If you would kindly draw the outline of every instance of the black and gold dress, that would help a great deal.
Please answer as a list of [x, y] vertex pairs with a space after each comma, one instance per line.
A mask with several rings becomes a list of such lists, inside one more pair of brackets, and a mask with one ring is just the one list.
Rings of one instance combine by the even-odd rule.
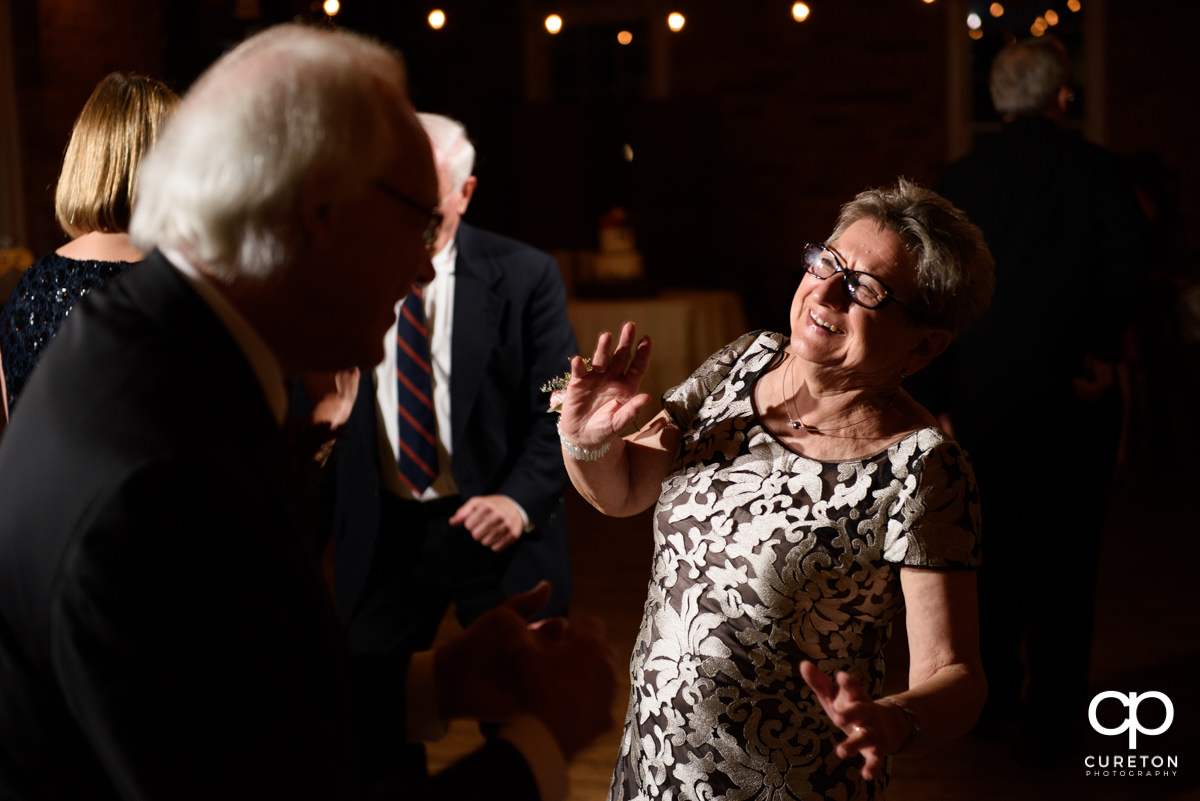
[[654, 519], [655, 556], [643, 620], [631, 660], [631, 696], [609, 801], [879, 799], [887, 778], [865, 783], [855, 760], [843, 761], [833, 753], [839, 734], [799, 674], [799, 663], [807, 658], [828, 675], [842, 669], [856, 676], [874, 697], [881, 695], [884, 672], [882, 651], [902, 602], [899, 568], [971, 569], [979, 565], [979, 495], [969, 465], [957, 443], [935, 427], [914, 432], [873, 457], [842, 463], [820, 463], [791, 452], [759, 423], [751, 402], [754, 383], [780, 356], [787, 337], [777, 333], [748, 334], [713, 356], [685, 382], [664, 395], [664, 405], [684, 433], [675, 466], [663, 484]]

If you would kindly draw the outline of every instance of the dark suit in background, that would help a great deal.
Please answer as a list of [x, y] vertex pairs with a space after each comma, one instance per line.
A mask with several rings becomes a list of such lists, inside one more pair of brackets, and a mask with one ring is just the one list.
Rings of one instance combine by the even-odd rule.
[[[1093, 398], [1075, 386], [1121, 361], [1122, 340], [1144, 271], [1141, 214], [1115, 156], [1044, 117], [1024, 117], [1006, 123], [1000, 138], [951, 166], [935, 188], [982, 229], [996, 262], [993, 303], [976, 327], [962, 336], [927, 371], [937, 390], [924, 400], [934, 412], [950, 414], [954, 435], [970, 453], [980, 487], [985, 524], [984, 565], [980, 573], [981, 643], [990, 694], [980, 726], [998, 732], [1019, 708], [1023, 749], [1028, 760], [1054, 763], [1082, 743], [1082, 714], [1086, 709], [1096, 570], [1106, 505], [1121, 428], [1121, 394], [1115, 381]], [[1024, 637], [1026, 666], [1018, 656]]]
[[[319, 576], [288, 450], [248, 361], [216, 316], [165, 260], [155, 254], [112, 286], [96, 291], [73, 312], [28, 387], [16, 420], [0, 443], [0, 797], [20, 799], [335, 799], [361, 796], [354, 743], [363, 737], [403, 731], [406, 654], [347, 659], [333, 608]], [[475, 759], [422, 791], [414, 775], [412, 797], [475, 797], [482, 782], [519, 798], [537, 797], [527, 768], [509, 746], [497, 740]]]
[[[337, 454], [334, 535], [337, 539], [337, 595], [352, 651], [377, 652], [397, 647], [422, 648], [430, 644], [448, 604], [453, 602], [464, 625], [505, 599], [546, 579], [555, 589], [544, 615], [565, 614], [572, 587], [567, 526], [562, 495], [567, 481], [553, 415], [548, 413], [548, 396], [540, 389], [551, 377], [565, 373], [577, 345], [566, 314], [566, 294], [556, 262], [549, 255], [521, 243], [462, 224], [458, 227], [450, 389], [453, 476], [461, 496], [424, 504], [400, 501], [382, 483], [383, 470], [396, 471], [395, 458], [381, 451], [377, 403], [371, 392], [361, 391]], [[508, 495], [524, 508], [533, 527], [512, 546], [496, 553], [475, 541], [462, 526], [449, 526], [447, 521], [464, 499], [489, 494]]]

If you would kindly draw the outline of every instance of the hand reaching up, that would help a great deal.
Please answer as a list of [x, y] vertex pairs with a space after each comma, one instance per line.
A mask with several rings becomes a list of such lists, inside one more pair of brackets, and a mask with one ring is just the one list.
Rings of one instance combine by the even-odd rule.
[[626, 322], [622, 327], [616, 348], [612, 350], [612, 335], [608, 332], [600, 333], [589, 369], [582, 357], [576, 356], [571, 359], [571, 377], [562, 399], [560, 431], [571, 442], [583, 448], [597, 446], [620, 434], [634, 419], [650, 399], [649, 395], [638, 391], [649, 364], [651, 345], [649, 338], [644, 337], [635, 344], [636, 328], [632, 322]]

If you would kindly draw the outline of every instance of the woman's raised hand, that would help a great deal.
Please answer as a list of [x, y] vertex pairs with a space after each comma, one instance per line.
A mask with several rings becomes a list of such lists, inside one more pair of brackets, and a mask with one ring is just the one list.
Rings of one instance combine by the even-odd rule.
[[591, 360], [590, 370], [581, 356], [572, 357], [570, 379], [562, 400], [560, 430], [572, 443], [585, 448], [596, 447], [618, 434], [634, 420], [639, 412], [650, 399], [649, 395], [637, 392], [649, 364], [651, 345], [648, 336], [635, 343], [636, 327], [631, 321], [622, 326], [616, 348], [612, 349], [612, 335], [608, 332], [601, 333]]

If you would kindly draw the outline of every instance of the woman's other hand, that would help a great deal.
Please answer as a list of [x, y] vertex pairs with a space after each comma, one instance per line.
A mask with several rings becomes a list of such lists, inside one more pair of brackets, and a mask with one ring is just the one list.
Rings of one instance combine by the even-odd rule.
[[637, 415], [650, 399], [648, 394], [638, 392], [649, 363], [651, 344], [648, 336], [635, 343], [636, 325], [627, 321], [622, 327], [616, 349], [612, 349], [612, 335], [608, 332], [601, 333], [591, 360], [590, 369], [580, 356], [572, 357], [570, 380], [562, 400], [560, 431], [571, 442], [583, 448], [596, 447], [620, 434], [623, 429], [635, 420]]
[[855, 677], [840, 670], [832, 680], [811, 662], [803, 661], [800, 665], [801, 676], [814, 692], [822, 707], [833, 723], [845, 733], [846, 737], [836, 748], [837, 755], [843, 759], [863, 758], [861, 772], [864, 779], [872, 781], [882, 776], [886, 757], [900, 749], [911, 733], [912, 726], [898, 707], [874, 701]]

